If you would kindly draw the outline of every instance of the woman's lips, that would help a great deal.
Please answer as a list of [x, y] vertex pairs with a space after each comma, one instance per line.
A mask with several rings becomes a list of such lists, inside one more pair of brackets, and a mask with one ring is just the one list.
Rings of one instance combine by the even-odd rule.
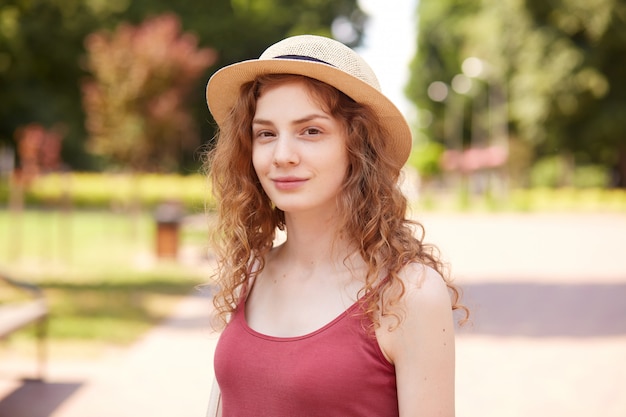
[[304, 184], [307, 180], [303, 178], [293, 177], [279, 177], [271, 180], [274, 182], [276, 188], [280, 190], [293, 190], [298, 188]]

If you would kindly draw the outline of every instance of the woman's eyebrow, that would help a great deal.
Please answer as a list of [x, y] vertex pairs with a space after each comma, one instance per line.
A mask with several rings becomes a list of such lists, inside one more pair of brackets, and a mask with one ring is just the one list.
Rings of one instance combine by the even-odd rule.
[[[330, 117], [328, 115], [315, 113], [316, 114], [311, 114], [298, 119], [291, 122], [292, 125], [299, 124], [309, 122], [316, 119], [323, 119], [330, 120]], [[254, 118], [252, 122], [253, 124], [268, 125], [273, 125], [272, 121], [260, 118]]]
[[268, 120], [255, 118], [255, 119], [252, 120], [252, 124], [266, 125], [270, 125], [274, 124], [272, 122]]
[[316, 119], [325, 119], [329, 120], [331, 118], [330, 117], [324, 114], [311, 114], [300, 119], [293, 121], [292, 124], [299, 124], [309, 122]]

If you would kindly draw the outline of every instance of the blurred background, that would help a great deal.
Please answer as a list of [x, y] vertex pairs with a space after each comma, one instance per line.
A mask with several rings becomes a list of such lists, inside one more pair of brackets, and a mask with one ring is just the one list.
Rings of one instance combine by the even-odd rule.
[[383, 90], [407, 116], [414, 133], [414, 149], [405, 168], [402, 187], [411, 201], [411, 214], [426, 226], [426, 240], [437, 243], [472, 312], [472, 322], [457, 331], [457, 416], [626, 415], [626, 288], [626, 4], [619, 0], [560, 1], [512, 0], [357, 0], [178, 0], [3, 0], [0, 4], [0, 370], [0, 417], [62, 417], [202, 415], [210, 391], [214, 337], [209, 328], [211, 258], [207, 243], [212, 206], [209, 184], [202, 175], [202, 154], [213, 145], [215, 125], [205, 104], [204, 87], [212, 72], [227, 64], [257, 57], [267, 46], [289, 35], [311, 33], [334, 37], [362, 54], [378, 74]]

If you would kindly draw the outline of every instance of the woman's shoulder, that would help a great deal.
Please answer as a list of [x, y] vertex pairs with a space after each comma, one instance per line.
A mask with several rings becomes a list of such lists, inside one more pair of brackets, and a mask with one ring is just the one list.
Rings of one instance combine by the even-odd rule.
[[[404, 286], [404, 290], [397, 303], [390, 306], [389, 314], [381, 316], [381, 326], [377, 332], [378, 339], [389, 357], [394, 363], [403, 357], [410, 356], [416, 346], [425, 347], [436, 342], [442, 335], [442, 331], [450, 337], [453, 333], [452, 304], [446, 281], [440, 273], [433, 268], [419, 263], [412, 263], [405, 266], [398, 275]], [[404, 351], [406, 347], [411, 347], [408, 352]]]
[[399, 297], [398, 301], [392, 308], [398, 309], [392, 314], [401, 318], [398, 327], [411, 327], [424, 321], [431, 323], [439, 319], [447, 321], [451, 315], [452, 307], [452, 301], [446, 280], [436, 269], [424, 264], [414, 262], [408, 264], [399, 271], [398, 277], [402, 283], [404, 290]]
[[418, 262], [413, 262], [408, 264], [399, 271], [398, 276], [404, 285], [405, 291], [403, 298], [408, 302], [415, 298], [438, 298], [444, 295], [449, 299], [449, 296], [447, 284], [440, 272], [429, 266]]

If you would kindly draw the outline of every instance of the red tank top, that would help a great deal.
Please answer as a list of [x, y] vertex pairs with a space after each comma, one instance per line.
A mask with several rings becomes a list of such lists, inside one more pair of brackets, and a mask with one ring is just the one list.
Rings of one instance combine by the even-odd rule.
[[394, 366], [386, 360], [373, 334], [367, 330], [367, 326], [357, 302], [334, 320], [318, 330], [304, 336], [281, 338], [261, 334], [248, 327], [245, 316], [245, 307], [242, 303], [221, 335], [215, 351], [215, 372], [222, 395], [223, 417], [370, 417], [399, 416]]

